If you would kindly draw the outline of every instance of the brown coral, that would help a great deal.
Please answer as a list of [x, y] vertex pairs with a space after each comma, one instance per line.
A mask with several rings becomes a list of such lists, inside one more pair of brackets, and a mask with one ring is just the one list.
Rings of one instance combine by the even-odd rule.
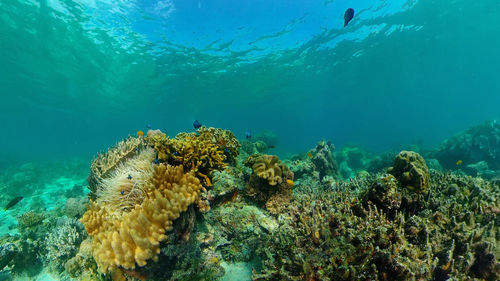
[[411, 189], [419, 193], [426, 193], [428, 188], [430, 179], [429, 170], [422, 156], [415, 152], [411, 151], [401, 151], [395, 158], [393, 166], [388, 169], [388, 172], [398, 179], [398, 180], [402, 185]]
[[259, 177], [268, 181], [270, 185], [274, 186], [281, 183], [286, 181], [288, 179], [293, 180], [293, 174], [288, 167], [288, 166], [279, 161], [278, 157], [274, 155], [263, 155], [258, 154], [250, 156], [245, 162], [245, 165], [251, 167], [254, 173]]
[[108, 209], [108, 205], [92, 201], [89, 209], [82, 218], [82, 222], [93, 239], [93, 255], [102, 272], [108, 272], [118, 267], [129, 269], [134, 269], [136, 265], [144, 266], [149, 259], [156, 260], [159, 253], [159, 242], [166, 240], [165, 231], [171, 230], [173, 221], [193, 203], [198, 200], [201, 188], [199, 180], [191, 173], [184, 173], [183, 166], [172, 166], [161, 164], [154, 166], [154, 173], [150, 181], [143, 189], [143, 200], [131, 209]]
[[279, 214], [282, 210], [292, 198], [292, 194], [293, 172], [291, 172], [287, 165], [279, 161], [278, 157], [273, 155], [261, 155], [257, 154], [251, 156], [245, 161], [245, 165], [252, 167], [253, 172], [246, 186], [246, 194], [258, 203], [263, 203], [268, 211], [274, 214]]

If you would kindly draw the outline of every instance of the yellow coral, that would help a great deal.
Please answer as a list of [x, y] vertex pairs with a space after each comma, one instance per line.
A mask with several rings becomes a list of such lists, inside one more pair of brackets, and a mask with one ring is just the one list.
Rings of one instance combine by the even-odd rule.
[[149, 182], [143, 186], [142, 202], [129, 209], [117, 209], [109, 206], [98, 199], [97, 202], [91, 202], [89, 209], [82, 218], [82, 222], [93, 239], [92, 245], [94, 257], [102, 272], [108, 272], [119, 266], [128, 269], [134, 269], [135, 265], [144, 266], [148, 259], [156, 260], [160, 250], [158, 244], [166, 239], [165, 232], [171, 230], [173, 221], [179, 217], [181, 212], [185, 211], [189, 205], [198, 200], [202, 188], [198, 179], [192, 173], [184, 173], [183, 166], [172, 166], [160, 164], [153, 166], [154, 172]]
[[260, 178], [268, 180], [269, 184], [274, 186], [283, 182], [287, 180], [293, 180], [293, 173], [289, 170], [288, 166], [279, 161], [278, 157], [274, 155], [263, 155], [257, 154], [251, 156], [245, 161], [245, 165], [252, 167], [253, 172]]
[[199, 136], [198, 138], [203, 141], [207, 141], [217, 145], [219, 147], [226, 150], [231, 158], [237, 157], [239, 150], [240, 145], [238, 141], [232, 132], [228, 130], [224, 130], [219, 128], [207, 127], [203, 126], [197, 130]]

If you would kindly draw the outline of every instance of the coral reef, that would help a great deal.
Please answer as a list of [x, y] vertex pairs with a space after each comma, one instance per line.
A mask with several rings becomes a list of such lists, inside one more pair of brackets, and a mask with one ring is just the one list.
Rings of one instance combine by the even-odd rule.
[[482, 124], [468, 129], [458, 134], [443, 141], [433, 154], [435, 159], [436, 157], [445, 169], [454, 169], [461, 168], [455, 163], [459, 160], [462, 160], [465, 165], [476, 163], [481, 161], [485, 161], [490, 169], [497, 171], [500, 171], [500, 123], [496, 120], [488, 121]]
[[75, 255], [81, 242], [85, 237], [78, 228], [81, 228], [78, 221], [69, 220], [54, 228], [46, 237], [45, 244], [44, 262], [48, 265], [61, 269], [63, 269], [66, 261]]
[[[470, 280], [477, 278], [484, 280], [498, 280], [500, 273], [497, 224], [500, 220], [499, 195], [498, 186], [478, 178], [470, 178], [457, 175], [432, 172], [428, 197], [421, 202], [421, 209], [410, 211], [402, 206], [398, 193], [407, 189], [399, 184], [392, 175], [372, 178], [372, 191], [357, 193], [351, 191], [360, 189], [355, 182], [337, 184], [333, 189], [317, 190], [313, 193], [307, 190], [295, 190], [293, 199], [278, 220], [279, 226], [257, 250], [262, 259], [262, 269], [253, 275], [253, 280]], [[372, 197], [372, 201], [362, 201], [365, 196]], [[447, 192], [451, 187], [455, 195], [451, 196]], [[375, 195], [377, 190], [382, 192], [383, 196]]]
[[[93, 255], [102, 272], [108, 272], [119, 266], [128, 269], [134, 269], [137, 265], [144, 266], [149, 259], [157, 260], [159, 252], [159, 243], [166, 240], [165, 231], [172, 230], [173, 221], [179, 217], [182, 212], [186, 211], [188, 206], [198, 200], [201, 188], [199, 180], [193, 176], [193, 173], [184, 173], [183, 166], [171, 166], [162, 164], [158, 165], [150, 164], [154, 173], [149, 181], [146, 176], [142, 178], [145, 182], [141, 183], [140, 191], [133, 201], [134, 205], [119, 206], [109, 204], [110, 200], [99, 198], [95, 201], [91, 201], [89, 210], [84, 214], [82, 221], [93, 242]], [[119, 189], [115, 189], [120, 197]]]
[[286, 165], [279, 161], [278, 157], [273, 155], [263, 155], [257, 154], [251, 156], [245, 161], [245, 165], [252, 168], [254, 174], [260, 178], [268, 181], [269, 185], [275, 186], [276, 185], [284, 182], [288, 179], [293, 180], [293, 174]]
[[252, 168], [252, 173], [245, 189], [247, 195], [259, 204], [265, 204], [266, 209], [272, 213], [278, 214], [283, 208], [292, 198], [293, 174], [286, 164], [282, 163], [277, 156], [271, 155], [264, 155], [256, 154], [249, 157], [245, 162], [245, 166]]
[[388, 169], [388, 173], [394, 175], [402, 185], [407, 187], [419, 193], [426, 193], [428, 188], [430, 179], [429, 174], [429, 170], [422, 156], [415, 152], [411, 151], [401, 151], [395, 158], [393, 166]]
[[315, 166], [317, 171], [319, 172], [319, 176], [322, 181], [325, 176], [330, 176], [334, 178], [339, 178], [338, 171], [338, 166], [333, 156], [334, 146], [329, 142], [323, 140], [318, 142], [317, 146], [312, 150], [308, 152], [312, 157], [311, 159]]
[[9, 243], [4, 243], [0, 245], [0, 271], [4, 269], [4, 267], [10, 263], [14, 258], [19, 250], [17, 248], [15, 244], [13, 243], [7, 242]]
[[147, 143], [155, 149], [159, 161], [167, 163], [171, 165], [183, 165], [186, 171], [194, 171], [196, 176], [200, 178], [202, 182], [205, 186], [211, 186], [210, 175], [211, 171], [223, 169], [230, 163], [234, 163], [239, 151], [239, 143], [232, 132], [216, 128], [208, 128], [203, 126], [195, 133], [179, 133], [175, 138], [170, 139], [160, 134], [154, 134], [150, 137], [146, 138]]
[[28, 212], [22, 214], [18, 219], [18, 227], [21, 233], [24, 229], [28, 228], [33, 227], [39, 224], [44, 220], [45, 216], [43, 213], [36, 213], [32, 211], [28, 211]]
[[67, 216], [71, 218], [79, 218], [84, 214], [86, 210], [86, 206], [85, 205], [87, 201], [85, 198], [68, 198], [65, 204], [64, 211]]
[[[232, 133], [220, 129], [201, 127], [196, 133], [179, 133], [173, 140], [158, 130], [150, 130], [145, 137], [129, 138], [130, 145], [122, 144], [95, 159], [89, 180], [92, 186], [90, 199], [80, 224], [76, 219], [84, 212], [80, 184], [55, 185], [67, 195], [60, 205], [43, 212], [25, 212], [26, 206], [8, 211], [17, 215], [19, 234], [0, 238], [0, 266], [9, 278], [24, 274], [33, 280], [44, 267], [61, 279], [108, 281], [113, 280], [267, 280], [500, 280], [500, 274], [500, 199], [500, 181], [467, 176], [463, 172], [484, 176], [491, 168], [488, 162], [465, 163], [458, 172], [442, 172], [436, 160], [430, 162], [411, 150], [375, 156], [357, 147], [349, 147], [333, 153], [333, 144], [323, 141], [306, 154], [299, 154], [286, 161], [276, 156], [257, 154], [265, 146], [245, 140], [240, 146]], [[29, 204], [38, 204], [39, 196]], [[2, 200], [6, 200], [15, 195], [9, 194]], [[34, 171], [28, 165], [25, 171]]]

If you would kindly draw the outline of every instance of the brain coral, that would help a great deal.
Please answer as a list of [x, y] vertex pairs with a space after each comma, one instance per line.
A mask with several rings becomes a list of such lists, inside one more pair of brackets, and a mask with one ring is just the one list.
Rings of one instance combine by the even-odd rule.
[[245, 161], [245, 165], [251, 167], [254, 173], [259, 177], [263, 179], [268, 180], [269, 184], [274, 186], [283, 182], [288, 179], [293, 180], [293, 174], [288, 167], [288, 166], [279, 161], [278, 157], [274, 155], [264, 155], [256, 154], [251, 156]]
[[[93, 255], [102, 272], [108, 272], [120, 267], [127, 269], [134, 269], [136, 265], [142, 266], [146, 265], [148, 259], [156, 260], [160, 251], [159, 244], [166, 239], [165, 232], [171, 230], [173, 221], [193, 203], [199, 200], [201, 186], [199, 181], [192, 173], [185, 173], [183, 166], [172, 166], [163, 164], [155, 165], [150, 160], [154, 153], [149, 150], [144, 150], [138, 156], [127, 161], [113, 173], [112, 177], [104, 181], [103, 187], [98, 192], [99, 197], [95, 201], [91, 200], [89, 208], [81, 220], [92, 239], [92, 245]], [[120, 203], [120, 198], [123, 198], [125, 203]], [[124, 175], [129, 173], [130, 177]]]
[[411, 151], [401, 151], [395, 158], [393, 166], [388, 169], [388, 172], [394, 176], [404, 186], [408, 187], [413, 190], [420, 193], [426, 193], [429, 185], [430, 177], [429, 170], [422, 156], [415, 152]]

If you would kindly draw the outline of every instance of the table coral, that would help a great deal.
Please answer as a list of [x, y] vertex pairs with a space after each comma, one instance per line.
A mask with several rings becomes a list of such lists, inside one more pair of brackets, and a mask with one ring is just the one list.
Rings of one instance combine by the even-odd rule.
[[135, 205], [128, 208], [118, 208], [108, 205], [108, 201], [99, 200], [90, 202], [89, 210], [84, 214], [82, 219], [87, 231], [92, 237], [92, 243], [93, 255], [102, 272], [108, 272], [120, 267], [127, 269], [133, 269], [137, 266], [144, 266], [149, 259], [156, 260], [160, 251], [159, 244], [166, 239], [165, 232], [172, 229], [172, 224], [188, 206], [198, 200], [201, 188], [200, 182], [192, 173], [184, 173], [183, 166], [172, 166], [163, 164], [157, 165], [150, 163], [154, 175], [141, 186], [142, 191], [141, 198]]

